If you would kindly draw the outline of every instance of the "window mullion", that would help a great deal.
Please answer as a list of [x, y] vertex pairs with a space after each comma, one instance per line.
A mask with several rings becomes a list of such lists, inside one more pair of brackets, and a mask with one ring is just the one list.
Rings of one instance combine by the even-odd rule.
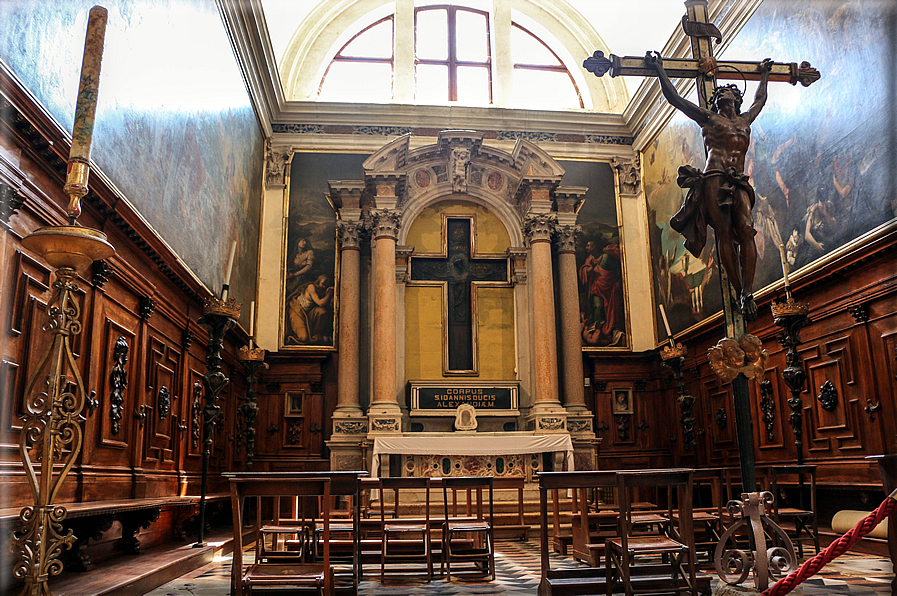
[[448, 101], [457, 101], [458, 94], [457, 91], [457, 54], [456, 7], [448, 7], [448, 21]]

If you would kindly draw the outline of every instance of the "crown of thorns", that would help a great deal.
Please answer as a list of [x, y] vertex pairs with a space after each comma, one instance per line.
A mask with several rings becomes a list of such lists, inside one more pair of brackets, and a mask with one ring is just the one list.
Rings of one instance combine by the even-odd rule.
[[716, 102], [724, 90], [731, 90], [735, 98], [736, 108], [739, 112], [743, 101], [743, 96], [741, 91], [737, 85], [733, 84], [718, 86], [714, 91], [709, 102], [715, 112], [717, 108]]

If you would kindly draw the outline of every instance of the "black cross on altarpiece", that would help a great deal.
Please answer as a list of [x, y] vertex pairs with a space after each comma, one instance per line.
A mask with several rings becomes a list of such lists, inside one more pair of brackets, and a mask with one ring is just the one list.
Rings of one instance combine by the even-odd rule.
[[476, 282], [508, 282], [507, 260], [503, 258], [473, 258], [473, 248], [471, 234], [471, 219], [466, 218], [446, 218], [446, 257], [411, 257], [411, 280], [441, 282], [447, 289], [443, 317], [447, 341], [448, 373], [474, 374], [474, 328], [476, 321], [473, 305], [472, 285]]
[[[709, 18], [707, 0], [685, 0], [686, 14], [682, 19], [682, 29], [691, 42], [692, 59], [663, 59], [664, 68], [669, 78], [694, 78], [697, 86], [699, 106], [708, 110], [716, 87], [716, 79], [760, 80], [766, 63], [746, 61], [717, 61], [713, 55], [712, 41], [722, 42], [722, 34]], [[744, 491], [753, 491], [755, 483], [753, 440], [749, 395], [748, 379], [740, 373], [732, 382], [733, 389], [735, 422]], [[582, 64], [587, 70], [600, 77], [609, 72], [610, 76], [658, 76], [657, 70], [649, 63], [648, 57], [634, 57], [604, 56], [603, 52], [597, 51]], [[747, 333], [747, 327], [741, 311], [734, 306], [737, 297], [724, 267], [719, 267], [723, 298], [723, 307], [727, 336], [737, 340]], [[795, 63], [773, 63], [769, 69], [768, 81], [781, 81], [808, 86], [820, 78], [819, 73], [807, 62], [802, 62], [799, 66]]]

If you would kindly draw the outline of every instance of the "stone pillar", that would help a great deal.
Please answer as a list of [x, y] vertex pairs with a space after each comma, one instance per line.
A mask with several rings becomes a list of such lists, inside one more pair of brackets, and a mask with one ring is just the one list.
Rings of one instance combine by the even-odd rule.
[[566, 432], [566, 412], [560, 403], [558, 394], [557, 335], [555, 319], [554, 296], [551, 250], [551, 235], [555, 228], [556, 218], [553, 214], [543, 213], [527, 216], [524, 223], [524, 231], [531, 250], [529, 269], [532, 291], [533, 351], [534, 355], [533, 404], [528, 417], [527, 426], [539, 432]]
[[362, 445], [367, 435], [368, 421], [360, 405], [359, 380], [360, 352], [359, 347], [360, 307], [360, 248], [365, 225], [361, 220], [361, 199], [365, 189], [363, 181], [329, 181], [330, 200], [338, 212], [337, 235], [340, 252], [340, 262], [337, 403], [332, 420], [333, 424], [331, 438], [327, 444], [330, 450], [331, 470], [366, 470]]
[[581, 231], [580, 226], [569, 225], [558, 228], [557, 243], [560, 309], [560, 320], [562, 353], [563, 403], [569, 413], [580, 413], [586, 409], [583, 385], [582, 349], [578, 284], [578, 270], [576, 264], [576, 237]]
[[400, 224], [400, 214], [392, 209], [372, 210], [372, 279], [374, 306], [372, 330], [372, 360], [373, 364], [372, 397], [368, 413], [369, 423], [369, 433], [395, 433], [401, 431], [402, 410], [397, 400], [396, 368], [397, 364], [396, 343], [396, 275], [395, 271], [396, 249], [396, 240]]

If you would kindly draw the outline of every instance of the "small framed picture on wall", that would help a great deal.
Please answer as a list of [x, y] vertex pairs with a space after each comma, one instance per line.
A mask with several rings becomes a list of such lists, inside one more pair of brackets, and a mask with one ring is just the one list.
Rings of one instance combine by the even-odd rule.
[[633, 396], [632, 389], [613, 389], [612, 394], [612, 410], [614, 414], [633, 414]]
[[305, 390], [301, 391], [293, 391], [285, 393], [285, 416], [302, 416], [303, 412], [303, 403], [305, 395]]

